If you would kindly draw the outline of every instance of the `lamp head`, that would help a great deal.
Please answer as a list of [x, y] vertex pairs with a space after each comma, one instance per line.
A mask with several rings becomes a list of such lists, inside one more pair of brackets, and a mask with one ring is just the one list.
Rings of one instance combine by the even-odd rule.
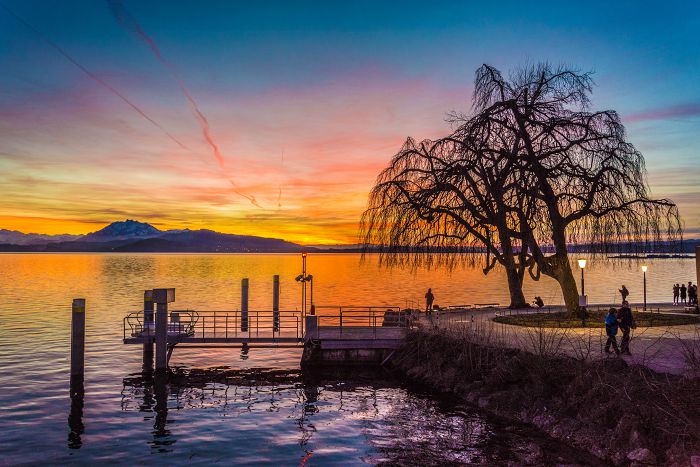
[[581, 269], [582, 269], [586, 267], [587, 260], [585, 259], [578, 259], [578, 264]]
[[299, 282], [303, 281], [303, 274], [298, 275], [295, 279], [295, 281]]
[[306, 252], [302, 252], [302, 256], [304, 259], [307, 255], [307, 253]]
[[641, 268], [644, 273], [646, 273], [648, 269], [648, 266], [646, 265], [642, 265]]

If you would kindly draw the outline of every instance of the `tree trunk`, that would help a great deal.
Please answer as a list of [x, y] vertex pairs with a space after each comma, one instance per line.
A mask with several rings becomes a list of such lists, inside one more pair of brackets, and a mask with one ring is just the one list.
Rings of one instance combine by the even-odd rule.
[[579, 295], [576, 282], [568, 259], [568, 255], [559, 255], [556, 261], [555, 272], [554, 277], [560, 285], [566, 307], [569, 312], [573, 314], [579, 310]]
[[504, 266], [506, 271], [510, 296], [510, 303], [509, 308], [513, 309], [520, 308], [527, 308], [528, 304], [525, 299], [522, 289], [522, 282], [515, 260], [511, 238], [507, 233], [507, 227], [505, 218], [502, 218], [498, 228], [498, 232], [502, 250], [503, 250], [501, 262]]
[[522, 290], [522, 279], [513, 261], [512, 264], [505, 266], [507, 276], [510, 295], [510, 303], [509, 308], [513, 309], [520, 308], [525, 308], [529, 307]]

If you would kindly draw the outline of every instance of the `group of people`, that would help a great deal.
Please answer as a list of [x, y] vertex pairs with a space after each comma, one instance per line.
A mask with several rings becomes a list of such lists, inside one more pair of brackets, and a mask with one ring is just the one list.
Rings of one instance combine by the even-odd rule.
[[693, 305], [698, 305], [698, 298], [697, 285], [689, 281], [687, 286], [684, 284], [680, 284], [676, 283], [673, 287], [673, 304], [676, 305], [682, 304]]
[[[631, 330], [636, 327], [634, 317], [628, 302], [626, 300], [622, 302], [622, 307], [618, 309], [611, 307], [605, 317], [605, 326], [607, 338], [605, 346], [605, 352], [610, 355], [613, 351], [618, 355], [622, 354], [627, 355], [631, 355], [629, 348]], [[620, 346], [618, 349], [617, 338], [618, 330], [622, 330], [622, 336]]]

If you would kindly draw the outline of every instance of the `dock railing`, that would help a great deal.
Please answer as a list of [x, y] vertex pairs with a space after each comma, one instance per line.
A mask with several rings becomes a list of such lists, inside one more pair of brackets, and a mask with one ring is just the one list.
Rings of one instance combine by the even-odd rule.
[[376, 338], [378, 328], [387, 327], [407, 327], [409, 322], [409, 313], [399, 307], [393, 306], [316, 306], [316, 313], [318, 320], [318, 328], [331, 329], [336, 329], [340, 335], [349, 330], [361, 328], [370, 328], [372, 331], [372, 336]]
[[[300, 311], [271, 311], [267, 310], [231, 311], [211, 311], [173, 310], [168, 313], [168, 338], [188, 342], [210, 339], [225, 340], [230, 339], [271, 340], [280, 339], [301, 341], [304, 336], [304, 314]], [[388, 306], [316, 306], [317, 329], [322, 328], [336, 331], [341, 335], [352, 330], [363, 330], [364, 335], [370, 335], [376, 339], [378, 329], [390, 327], [409, 327], [411, 313], [398, 307]], [[135, 343], [155, 337], [155, 323], [149, 314], [150, 322], [145, 321], [144, 311], [134, 311], [124, 317], [123, 330], [124, 340], [130, 340]]]
[[[237, 338], [288, 338], [301, 339], [303, 335], [303, 326], [302, 315], [301, 311], [271, 311], [267, 310], [231, 311], [208, 311], [174, 310], [169, 312], [168, 331], [168, 336], [189, 337], [201, 339], [214, 338], [232, 339]], [[144, 315], [142, 311], [129, 313], [124, 319], [124, 339], [131, 338], [146, 338], [155, 336], [155, 325], [144, 322]]]

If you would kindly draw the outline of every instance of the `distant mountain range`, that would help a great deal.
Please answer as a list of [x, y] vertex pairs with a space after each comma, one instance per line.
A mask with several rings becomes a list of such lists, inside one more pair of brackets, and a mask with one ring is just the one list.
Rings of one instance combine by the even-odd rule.
[[[0, 252], [181, 252], [204, 253], [216, 252], [227, 253], [249, 252], [270, 253], [299, 252], [303, 251], [349, 253], [362, 251], [362, 245], [325, 245], [305, 246], [279, 239], [221, 233], [210, 230], [172, 230], [162, 231], [149, 224], [133, 220], [126, 220], [112, 223], [100, 230], [84, 235], [49, 235], [32, 233], [26, 234], [22, 232], [0, 229]], [[662, 244], [660, 251], [679, 253], [693, 253], [700, 240], [687, 240], [682, 244], [664, 249]], [[586, 245], [577, 245], [572, 248], [572, 253], [588, 251]], [[616, 254], [626, 258], [625, 251], [609, 251], [610, 255]], [[643, 248], [633, 249], [629, 251], [638, 251], [645, 255]]]
[[0, 230], [0, 251], [11, 252], [190, 252], [286, 252], [319, 251], [315, 247], [306, 247], [279, 239], [219, 233], [211, 230], [174, 230], [162, 231], [149, 224], [133, 220], [128, 220], [113, 223], [98, 231], [81, 236], [69, 235], [56, 235], [26, 234], [16, 231]]

